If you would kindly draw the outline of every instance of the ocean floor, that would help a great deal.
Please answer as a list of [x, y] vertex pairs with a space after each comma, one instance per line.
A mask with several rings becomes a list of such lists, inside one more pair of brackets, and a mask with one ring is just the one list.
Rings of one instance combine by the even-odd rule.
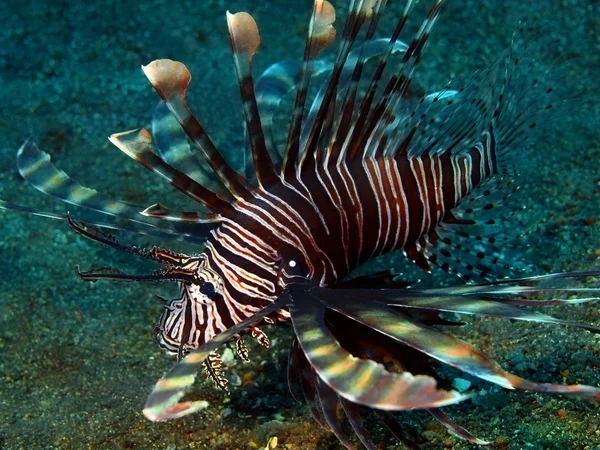
[[[272, 349], [251, 347], [251, 363], [231, 362], [228, 369], [233, 385], [230, 394], [223, 394], [206, 382], [197, 382], [193, 395], [209, 400], [209, 409], [173, 422], [151, 423], [140, 413], [153, 384], [175, 361], [161, 351], [151, 335], [161, 312], [161, 303], [153, 294], [174, 295], [173, 285], [82, 283], [73, 269], [112, 266], [134, 273], [148, 272], [148, 265], [71, 233], [66, 223], [0, 209], [0, 449], [265, 449], [341, 449], [334, 436], [314, 423], [306, 407], [290, 398], [286, 381], [287, 352], [292, 332], [287, 325], [268, 328]], [[256, 75], [277, 60], [301, 58], [311, 5], [309, 0], [230, 1], [93, 1], [88, 2], [8, 0], [0, 1], [0, 133], [0, 199], [64, 215], [68, 206], [36, 191], [19, 176], [15, 163], [16, 150], [30, 135], [61, 169], [83, 184], [136, 204], [190, 205], [181, 196], [115, 148], [105, 139], [109, 134], [148, 125], [158, 98], [139, 67], [161, 57], [184, 61], [194, 76], [188, 101], [217, 144], [235, 160], [243, 144], [242, 112], [229, 47], [225, 11], [249, 11], [260, 25], [262, 44], [253, 64]], [[564, 65], [566, 74], [560, 86], [573, 100], [564, 114], [533, 150], [523, 153], [521, 187], [534, 220], [518, 254], [538, 272], [599, 269], [600, 261], [600, 4], [594, 1], [451, 0], [432, 35], [417, 77], [421, 86], [442, 86], [449, 80], [489, 66], [507, 45], [519, 20], [526, 19], [539, 33], [532, 34], [546, 52], [543, 65]], [[488, 393], [444, 410], [463, 426], [496, 449], [600, 449], [600, 410], [597, 403], [563, 397], [505, 390], [485, 383], [475, 384]], [[596, 335], [578, 329], [475, 318], [457, 333], [490, 354], [506, 369], [537, 381], [600, 385], [600, 342]], [[399, 415], [413, 439], [425, 449], [468, 449], [476, 446], [450, 435], [426, 413], [407, 413]], [[391, 267], [431, 286], [461, 281], [436, 270], [430, 276], [415, 269], [399, 254], [375, 262], [370, 269]], [[597, 304], [556, 308], [555, 316], [600, 325]], [[400, 448], [375, 420], [368, 422], [380, 450]], [[121, 235], [122, 241], [147, 246], [158, 244], [189, 253], [200, 251], [150, 239]], [[391, 30], [404, 2], [391, 2], [380, 29]], [[414, 33], [432, 0], [422, 0], [415, 9], [409, 29]], [[73, 217], [84, 219], [87, 212], [71, 207]], [[340, 30], [345, 7], [340, 5], [337, 26]]]

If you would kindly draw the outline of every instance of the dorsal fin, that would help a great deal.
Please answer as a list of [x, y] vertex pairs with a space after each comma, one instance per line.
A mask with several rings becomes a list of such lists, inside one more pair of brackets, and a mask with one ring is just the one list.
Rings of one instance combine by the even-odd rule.
[[[277, 136], [282, 136], [281, 127], [274, 127], [274, 118], [279, 109], [282, 100], [299, 86], [303, 66], [301, 61], [285, 60], [273, 64], [266, 69], [255, 82], [255, 94], [268, 151], [275, 166], [280, 169], [282, 165], [284, 148], [278, 145]], [[311, 76], [317, 76], [331, 71], [333, 64], [320, 58], [314, 61]], [[252, 179], [254, 168], [246, 165], [244, 174], [249, 181]], [[247, 154], [251, 153], [248, 133], [246, 129], [244, 146]]]
[[[399, 102], [405, 95], [412, 81], [412, 77], [415, 69], [420, 60], [421, 53], [427, 41], [431, 31], [437, 20], [445, 3], [445, 0], [437, 0], [430, 10], [427, 17], [422, 24], [403, 56], [400, 70], [391, 76], [376, 105], [368, 111], [368, 117], [359, 116], [358, 121], [366, 124], [355, 130], [355, 139], [352, 146], [351, 157], [362, 156], [369, 139], [382, 125], [382, 120], [391, 121], [391, 112], [395, 110]], [[403, 18], [401, 18], [399, 25], [402, 24]]]
[[328, 146], [329, 152], [328, 157], [335, 160], [341, 149], [341, 145], [348, 133], [348, 130], [351, 125], [354, 108], [358, 90], [358, 84], [361, 78], [362, 73], [365, 61], [369, 55], [365, 51], [371, 41], [376, 30], [379, 20], [388, 0], [382, 0], [374, 3], [371, 15], [371, 20], [364, 39], [365, 43], [359, 47], [357, 60], [352, 71], [352, 74], [341, 104], [342, 113], [339, 117], [334, 126], [334, 135], [339, 137], [335, 145]]
[[[338, 83], [338, 99], [344, 91], [348, 92], [348, 87], [352, 81], [359, 59], [363, 58], [365, 63], [376, 58], [383, 58], [390, 45], [389, 39], [384, 38], [368, 41], [351, 51], [342, 69]], [[305, 147], [310, 133], [316, 120], [319, 108], [323, 100], [327, 87], [327, 83], [323, 83], [315, 97], [303, 123], [303, 128], [300, 143], [301, 149]], [[338, 119], [342, 122], [339, 127], [336, 125], [336, 135], [342, 142], [337, 145], [347, 146], [352, 133], [344, 133], [343, 122], [344, 119]], [[354, 106], [347, 101], [344, 100], [342, 110], [348, 112], [346, 116], [351, 122], [350, 131], [354, 128], [356, 122], [351, 120], [352, 118]], [[392, 47], [392, 53], [403, 52], [409, 47], [403, 41], [395, 41]], [[326, 71], [331, 72], [333, 67], [331, 67]], [[321, 63], [321, 60], [317, 60], [316, 64]]]
[[200, 185], [183, 173], [175, 169], [169, 165], [151, 150], [152, 143], [152, 139], [149, 133], [144, 129], [138, 129], [111, 135], [109, 139], [116, 147], [148, 169], [166, 179], [174, 187], [183, 193], [212, 210], [220, 214], [226, 214], [231, 213], [232, 209], [230, 202], [222, 198]]
[[170, 165], [184, 173], [211, 191], [228, 199], [233, 200], [231, 193], [222, 184], [203, 157], [192, 152], [188, 137], [164, 102], [160, 100], [156, 105], [153, 112], [151, 133], [159, 155]]
[[301, 158], [300, 167], [307, 155], [312, 154], [319, 141], [319, 136], [322, 125], [320, 118], [325, 116], [330, 107], [330, 103], [334, 97], [338, 87], [338, 83], [346, 61], [358, 34], [363, 24], [373, 16], [373, 5], [377, 5], [383, 0], [358, 0], [349, 12], [345, 25], [335, 64], [322, 101], [319, 107], [315, 122], [307, 139], [302, 159]]
[[315, 59], [321, 51], [331, 44], [335, 36], [336, 32], [332, 25], [335, 20], [335, 10], [333, 6], [325, 0], [315, 0], [306, 43], [300, 81], [298, 88], [285, 151], [283, 163], [282, 172], [286, 178], [290, 178], [295, 171], [298, 158], [301, 132], [301, 125], [303, 117], [309, 82], [312, 75], [312, 69]]
[[227, 13], [227, 18], [238, 82], [240, 90], [245, 118], [251, 145], [257, 180], [260, 185], [273, 185], [277, 183], [278, 179], [274, 169], [272, 161], [267, 150], [264, 134], [260, 118], [254, 90], [254, 85], [251, 72], [251, 66], [252, 58], [259, 46], [260, 42], [258, 28], [252, 16], [244, 12], [233, 14]]
[[247, 184], [246, 180], [234, 171], [224, 159], [207, 134], [200, 123], [188, 108], [185, 101], [185, 94], [192, 76], [183, 63], [166, 59], [154, 60], [142, 69], [153, 86], [193, 143], [202, 153], [206, 160], [220, 180], [235, 197], [249, 198], [251, 187]]
[[[366, 121], [380, 81], [388, 61], [398, 41], [399, 36], [407, 21], [410, 12], [415, 4], [412, 0], [408, 0], [406, 4], [402, 15], [398, 21], [393, 33], [389, 40], [388, 47], [378, 66], [360, 106], [359, 113], [356, 121], [353, 126], [352, 138], [348, 142], [357, 142], [364, 125]], [[358, 153], [360, 145], [353, 145], [349, 156], [352, 160]], [[345, 157], [345, 153], [341, 153], [340, 158]]]

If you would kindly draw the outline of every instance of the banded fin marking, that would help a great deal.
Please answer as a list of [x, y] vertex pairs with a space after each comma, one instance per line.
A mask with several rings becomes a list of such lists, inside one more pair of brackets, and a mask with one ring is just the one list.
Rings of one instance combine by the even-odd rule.
[[234, 14], [227, 13], [227, 19], [237, 76], [252, 152], [256, 176], [260, 186], [267, 185], [275, 185], [278, 181], [266, 144], [254, 90], [254, 85], [251, 72], [251, 65], [253, 56], [258, 48], [260, 43], [258, 28], [255, 21], [249, 14], [242, 12]]
[[[255, 88], [256, 97], [261, 119], [265, 133], [266, 144], [272, 159], [279, 167], [283, 156], [283, 149], [279, 149], [277, 144], [278, 138], [275, 131], [274, 118], [279, 111], [282, 100], [293, 91], [299, 88], [302, 64], [294, 61], [283, 61], [270, 65], [256, 81]], [[367, 42], [352, 50], [345, 63], [338, 84], [338, 92], [347, 87], [354, 72], [360, 56], [364, 57], [365, 63], [377, 58], [381, 58], [388, 49], [389, 39], [381, 38]], [[310, 108], [302, 122], [302, 127], [300, 141], [300, 152], [304, 149], [309, 133], [313, 126], [327, 86], [327, 80], [325, 80], [311, 102]], [[330, 76], [334, 64], [324, 59], [316, 59], [313, 64], [311, 75], [313, 77], [324, 75]], [[408, 45], [401, 41], [396, 41], [391, 50], [391, 54], [404, 52]], [[245, 140], [245, 148], [249, 149], [248, 135], [246, 129]], [[252, 171], [247, 169], [246, 178], [251, 179]]]
[[[361, 20], [370, 20], [369, 26], [364, 37], [364, 43], [355, 50], [356, 56], [352, 61], [353, 52], [351, 50], [345, 58], [340, 72], [334, 97], [339, 96], [340, 100], [340, 104], [341, 114], [337, 114], [337, 118], [334, 126], [332, 136], [346, 136], [351, 123], [360, 80], [365, 62], [367, 61], [368, 56], [364, 51], [371, 42], [381, 15], [387, 3], [387, 0], [374, 0], [365, 4], [366, 8], [363, 19], [360, 14], [356, 14], [355, 21], [359, 23], [359, 28]], [[341, 145], [318, 145], [322, 149], [327, 149], [326, 153], [326, 157], [335, 160], [339, 154]], [[344, 80], [345, 71], [352, 72], [348, 74], [348, 81]], [[335, 76], [335, 65], [331, 76]], [[311, 130], [315, 124], [309, 124]], [[335, 139], [329, 138], [332, 143]], [[343, 138], [337, 141], [343, 142]], [[327, 95], [326, 91], [323, 98]], [[331, 133], [328, 132], [324, 137]], [[328, 83], [322, 86], [328, 86]]]
[[143, 412], [145, 417], [152, 421], [157, 421], [175, 419], [195, 412], [208, 406], [208, 402], [201, 400], [178, 402], [194, 382], [197, 373], [211, 352], [247, 328], [257, 323], [266, 316], [286, 306], [288, 299], [281, 297], [250, 317], [222, 332], [196, 350], [190, 353], [168, 371], [156, 384], [146, 403]]
[[330, 3], [324, 0], [315, 0], [308, 33], [303, 60], [301, 73], [285, 149], [282, 168], [282, 173], [286, 179], [290, 179], [294, 174], [300, 152], [300, 138], [302, 130], [302, 124], [308, 88], [312, 74], [316, 57], [324, 49], [329, 46], [335, 37], [336, 32], [332, 25], [335, 20], [335, 9]]
[[[379, 64], [359, 107], [359, 112], [349, 139], [352, 144], [349, 154], [350, 159], [354, 159], [358, 155], [361, 145], [360, 134], [364, 132], [364, 127], [371, 111], [371, 107], [375, 97], [382, 76], [391, 54], [398, 41], [399, 36], [407, 21], [408, 16], [414, 5], [413, 0], [407, 0], [402, 15], [398, 21], [392, 35], [389, 40], [388, 46]], [[345, 157], [346, 153], [342, 151], [340, 158]], [[408, 46], [404, 44], [405, 46], [404, 51], [408, 50]]]
[[327, 307], [331, 308], [340, 313], [382, 333], [391, 338], [414, 348], [433, 358], [488, 381], [510, 388], [511, 384], [507, 379], [505, 374], [499, 366], [484, 354], [465, 342], [455, 338], [432, 327], [423, 325], [385, 305], [362, 298], [363, 292], [359, 292], [361, 296], [349, 294], [339, 295], [312, 288], [311, 294], [326, 302]]
[[200, 123], [188, 108], [185, 101], [185, 94], [191, 80], [191, 76], [186, 66], [180, 62], [164, 59], [153, 61], [146, 66], [141, 66], [144, 73], [180, 125], [197, 148], [201, 151], [207, 162], [226, 188], [236, 197], [249, 198], [250, 194], [246, 180], [234, 171], [224, 159], [208, 136]]
[[[395, 294], [377, 290], [354, 292], [350, 290], [338, 290], [342, 295], [346, 294], [365, 299], [377, 297], [380, 301], [392, 306], [440, 311], [471, 315], [478, 315], [505, 318], [532, 322], [547, 323], [577, 327], [596, 333], [600, 333], [600, 327], [587, 324], [561, 320], [545, 314], [516, 307], [503, 299], [498, 301], [488, 300], [481, 298], [472, 298], [457, 295], [429, 294], [427, 290], [412, 289], [408, 292]], [[585, 299], [589, 302], [600, 300], [600, 297]], [[592, 291], [600, 295], [600, 290], [594, 288]], [[513, 287], [513, 291], [519, 293], [519, 288]]]
[[153, 227], [157, 226], [156, 221], [146, 220], [138, 213], [143, 208], [132, 204], [112, 199], [90, 188], [81, 185], [72, 179], [64, 172], [56, 167], [52, 162], [49, 154], [39, 149], [32, 140], [28, 139], [19, 149], [17, 155], [17, 165], [19, 172], [24, 179], [41, 192], [59, 199], [67, 203], [93, 210], [105, 214], [128, 220], [132, 222]]
[[[364, 58], [365, 63], [377, 58], [381, 58], [383, 54], [388, 50], [389, 39], [382, 38], [367, 42], [355, 49], [351, 51], [342, 69], [338, 83], [338, 93], [348, 88], [348, 86], [354, 73], [360, 57]], [[324, 82], [312, 101], [311, 106], [304, 121], [300, 141], [301, 152], [306, 146], [309, 135], [314, 125], [320, 105], [322, 102], [327, 88], [328, 82]], [[408, 45], [401, 41], [398, 41], [393, 44], [390, 54], [401, 53], [407, 50]], [[335, 127], [337, 136], [341, 139], [341, 129]], [[330, 78], [333, 67], [329, 66], [328, 70]], [[318, 59], [316, 63], [321, 62]]]
[[[191, 198], [216, 212], [220, 214], [226, 214], [231, 212], [231, 204], [226, 200], [218, 196], [193, 180], [183, 173], [173, 168], [151, 150], [152, 144], [152, 139], [149, 133], [144, 129], [138, 129], [110, 135], [109, 139], [116, 147], [149, 170], [159, 175], [170, 183], [174, 187]], [[214, 222], [219, 221], [219, 217], [211, 213], [203, 214], [207, 222]]]
[[152, 136], [159, 154], [167, 163], [187, 175], [191, 178], [211, 191], [230, 200], [234, 199], [230, 193], [216, 177], [212, 170], [205, 160], [199, 158], [191, 152], [188, 137], [163, 101], [159, 101], [154, 109], [152, 121]]
[[[426, 19], [422, 23], [419, 29], [404, 54], [399, 71], [391, 76], [375, 107], [370, 108], [372, 98], [367, 98], [362, 115], [357, 118], [357, 123], [361, 123], [361, 127], [354, 130], [352, 148], [350, 155], [351, 159], [357, 156], [364, 157], [369, 151], [368, 146], [369, 142], [378, 142], [378, 139], [372, 139], [376, 134], [380, 134], [382, 125], [393, 121], [393, 114], [401, 100], [405, 97], [411, 83], [415, 68], [420, 61], [421, 53], [435, 24], [438, 19], [445, 2], [444, 0], [437, 0], [431, 8]], [[402, 17], [398, 26], [403, 27]], [[412, 7], [408, 3], [407, 8]]]
[[[359, 1], [353, 2], [345, 23], [341, 41], [335, 63], [328, 83], [317, 113], [317, 117], [325, 117], [326, 113], [331, 111], [332, 106], [335, 102], [335, 95], [343, 68], [353, 45], [360, 30], [367, 21], [372, 18], [373, 11], [372, 6], [378, 4], [381, 0], [357, 0]], [[312, 155], [320, 142], [323, 124], [317, 119], [309, 132], [303, 153], [298, 165], [302, 169], [303, 163], [308, 155]]]
[[[454, 391], [448, 391], [437, 388], [435, 379], [429, 376], [415, 375], [405, 372], [400, 374], [389, 372], [380, 364], [373, 361], [356, 358], [343, 349], [326, 327], [324, 320], [326, 305], [312, 296], [313, 289], [305, 286], [292, 286], [282, 298], [289, 298], [292, 323], [300, 344], [308, 360], [318, 375], [322, 379], [340, 395], [353, 402], [379, 409], [394, 410], [434, 407], [457, 403], [469, 397]], [[378, 389], [371, 389], [371, 380], [377, 380]]]
[[[302, 63], [290, 60], [273, 64], [266, 69], [257, 80], [255, 86], [256, 99], [265, 135], [266, 144], [272, 159], [277, 167], [282, 167], [284, 149], [277, 146], [278, 138], [274, 124], [275, 115], [279, 111], [282, 100], [299, 87], [302, 68]], [[322, 59], [316, 59], [310, 75], [314, 77], [331, 71], [333, 64]], [[250, 146], [247, 128], [245, 134], [245, 147], [249, 152]], [[246, 178], [251, 179], [254, 169], [247, 166]]]
[[358, 290], [357, 295], [353, 294], [340, 295], [340, 291], [329, 291], [323, 288], [311, 288], [309, 294], [311, 298], [317, 298], [326, 303], [321, 308], [328, 307], [368, 327], [378, 331], [395, 340], [410, 346], [432, 357], [477, 377], [510, 389], [518, 389], [550, 393], [561, 393], [600, 401], [600, 388], [583, 385], [561, 385], [549, 383], [537, 383], [517, 376], [505, 371], [493, 360], [467, 343], [431, 327], [418, 323], [385, 305], [361, 298], [365, 291]]

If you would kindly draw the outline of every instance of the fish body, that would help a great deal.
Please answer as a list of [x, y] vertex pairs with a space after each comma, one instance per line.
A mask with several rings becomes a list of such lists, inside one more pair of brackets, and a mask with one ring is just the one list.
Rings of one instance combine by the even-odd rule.
[[[453, 207], [474, 188], [493, 174], [493, 160], [487, 141], [461, 156], [441, 155], [407, 158], [380, 155], [353, 160], [342, 168], [314, 162], [314, 169], [299, 172], [297, 178], [253, 191], [251, 201], [241, 200], [233, 204], [236, 214], [225, 220], [208, 238], [205, 253], [197, 264], [204, 270], [213, 272], [219, 278], [215, 283], [222, 298], [209, 302], [197, 302], [201, 296], [193, 295], [184, 284], [179, 288], [195, 303], [198, 310], [191, 337], [199, 331], [205, 342], [255, 312], [268, 301], [272, 301], [282, 294], [288, 285], [298, 279], [307, 280], [324, 287], [342, 281], [356, 268], [368, 260], [393, 250], [415, 248], [418, 241], [435, 229]], [[187, 350], [198, 348], [203, 342], [197, 339], [183, 344]], [[177, 340], [171, 340], [170, 349], [177, 346]], [[283, 313], [277, 318], [286, 320], [287, 314]], [[173, 322], [164, 317], [161, 322]]]

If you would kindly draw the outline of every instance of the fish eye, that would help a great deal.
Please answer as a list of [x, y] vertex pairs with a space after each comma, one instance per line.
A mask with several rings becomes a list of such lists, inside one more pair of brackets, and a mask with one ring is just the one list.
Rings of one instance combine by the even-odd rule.
[[210, 282], [204, 282], [200, 287], [199, 292], [209, 298], [211, 298], [216, 294], [216, 290], [214, 284]]
[[306, 267], [300, 260], [291, 258], [286, 260], [282, 268], [284, 274], [288, 277], [306, 277], [308, 272]]

